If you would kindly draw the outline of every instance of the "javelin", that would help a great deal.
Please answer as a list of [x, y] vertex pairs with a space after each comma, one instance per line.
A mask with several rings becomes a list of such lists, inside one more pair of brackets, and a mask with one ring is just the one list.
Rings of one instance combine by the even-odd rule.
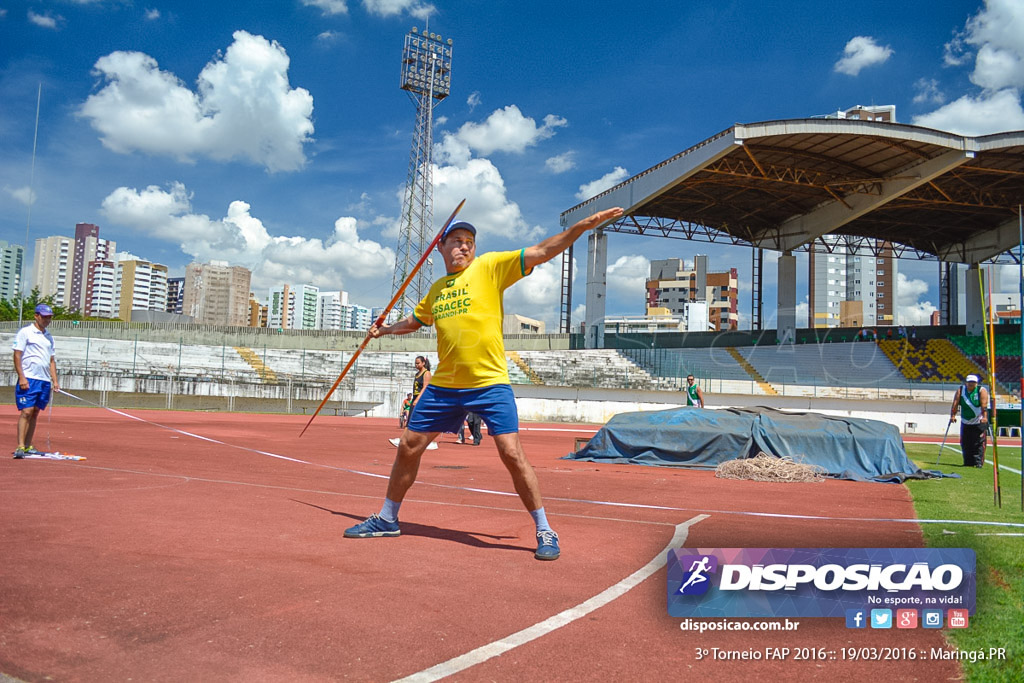
[[[373, 324], [377, 327], [383, 325], [387, 316], [426, 260], [466, 201], [464, 198], [457, 206], [396, 292], [391, 300]], [[344, 368], [299, 435], [302, 436], [341, 382], [372, 337], [369, 332]]]

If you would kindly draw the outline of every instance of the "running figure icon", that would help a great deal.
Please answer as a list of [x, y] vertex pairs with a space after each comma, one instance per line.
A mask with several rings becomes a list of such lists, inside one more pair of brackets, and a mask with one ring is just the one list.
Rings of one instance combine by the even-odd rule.
[[710, 559], [709, 556], [704, 556], [698, 561], [694, 561], [691, 565], [688, 571], [690, 572], [689, 578], [680, 586], [679, 592], [683, 594], [689, 586], [709, 581], [705, 574], [710, 570], [709, 563]]

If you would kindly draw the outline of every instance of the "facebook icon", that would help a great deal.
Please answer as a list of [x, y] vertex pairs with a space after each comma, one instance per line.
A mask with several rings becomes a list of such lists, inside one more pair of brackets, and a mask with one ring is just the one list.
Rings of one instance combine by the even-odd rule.
[[866, 628], [866, 623], [867, 619], [866, 614], [866, 610], [862, 609], [846, 609], [846, 628]]

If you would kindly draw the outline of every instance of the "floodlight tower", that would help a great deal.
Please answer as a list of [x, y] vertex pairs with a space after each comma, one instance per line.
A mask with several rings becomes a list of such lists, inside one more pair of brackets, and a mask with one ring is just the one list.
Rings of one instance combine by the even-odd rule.
[[[421, 33], [414, 27], [405, 37], [402, 62], [401, 88], [407, 91], [416, 106], [416, 124], [413, 138], [403, 204], [392, 291], [397, 291], [432, 240], [432, 139], [433, 107], [450, 94], [452, 54], [452, 41], [425, 30]], [[400, 318], [406, 316], [427, 293], [432, 283], [432, 262], [428, 262], [427, 267], [421, 269], [393, 309]]]

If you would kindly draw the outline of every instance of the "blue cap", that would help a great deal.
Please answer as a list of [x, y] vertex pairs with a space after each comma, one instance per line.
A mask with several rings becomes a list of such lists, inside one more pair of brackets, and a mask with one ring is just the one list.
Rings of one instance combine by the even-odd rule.
[[51, 307], [44, 303], [40, 303], [35, 308], [35, 313], [44, 316], [53, 316], [53, 311]]
[[440, 241], [444, 241], [451, 232], [458, 229], [466, 230], [475, 236], [476, 234], [476, 228], [470, 223], [464, 221], [460, 221], [452, 224], [447, 227], [442, 234]]

